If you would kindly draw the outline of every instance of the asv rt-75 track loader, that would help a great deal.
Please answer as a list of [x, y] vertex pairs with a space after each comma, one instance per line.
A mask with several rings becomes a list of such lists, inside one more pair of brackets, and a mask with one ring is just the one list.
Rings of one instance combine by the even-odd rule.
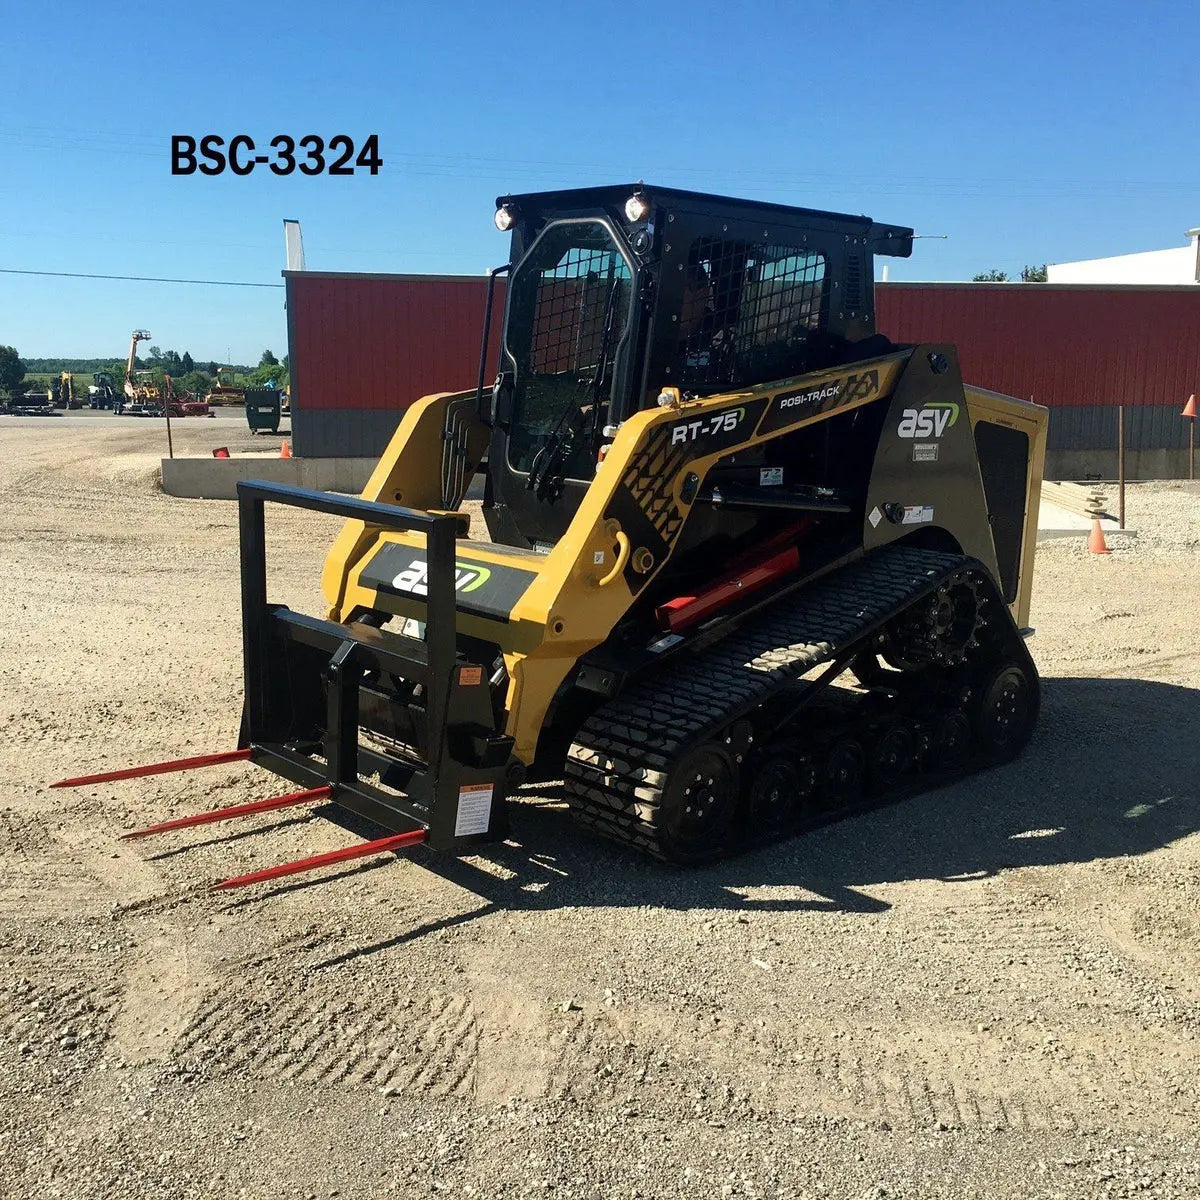
[[[409, 407], [360, 500], [267, 483], [240, 484], [246, 703], [239, 752], [304, 789], [270, 801], [167, 823], [167, 827], [326, 798], [396, 831], [336, 858], [423, 841], [450, 851], [505, 836], [505, 796], [525, 779], [562, 779], [574, 815], [591, 830], [666, 860], [691, 864], [1010, 759], [1027, 741], [1038, 713], [1039, 682], [1025, 643], [1046, 410], [964, 384], [952, 346], [893, 344], [875, 328], [873, 258], [911, 254], [912, 231], [858, 217], [637, 185], [501, 197], [495, 223], [512, 234], [510, 264], [492, 273], [478, 388], [425, 397]], [[267, 601], [263, 505], [270, 500], [348, 517], [324, 565], [328, 615], [320, 620]], [[508, 274], [498, 378], [483, 388], [496, 277]], [[488, 541], [470, 540], [461, 506], [475, 474], [484, 473]], [[310, 859], [234, 883], [314, 865]]]

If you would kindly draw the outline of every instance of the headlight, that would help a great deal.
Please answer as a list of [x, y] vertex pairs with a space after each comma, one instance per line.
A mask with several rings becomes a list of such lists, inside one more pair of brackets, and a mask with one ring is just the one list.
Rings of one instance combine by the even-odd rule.
[[494, 221], [497, 229], [502, 232], [507, 232], [515, 222], [516, 218], [516, 212], [513, 206], [505, 204], [496, 210]]
[[638, 192], [629, 197], [625, 204], [624, 209], [627, 219], [631, 222], [635, 223], [644, 219], [649, 212], [650, 205], [644, 194]]

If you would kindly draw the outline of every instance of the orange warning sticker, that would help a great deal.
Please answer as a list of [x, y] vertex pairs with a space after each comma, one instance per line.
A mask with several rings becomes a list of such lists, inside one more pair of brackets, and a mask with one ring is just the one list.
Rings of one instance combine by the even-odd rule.
[[482, 667], [477, 666], [464, 666], [459, 669], [459, 682], [460, 686], [476, 686], [482, 683]]

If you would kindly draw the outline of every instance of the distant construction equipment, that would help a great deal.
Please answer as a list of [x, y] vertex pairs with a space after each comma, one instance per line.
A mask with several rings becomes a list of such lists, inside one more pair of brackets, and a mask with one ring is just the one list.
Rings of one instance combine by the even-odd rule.
[[[135, 329], [132, 333], [130, 346], [124, 375], [123, 392], [130, 408], [137, 407], [140, 413], [145, 412], [148, 406], [158, 399], [157, 390], [145, 380], [145, 373], [136, 373], [136, 351], [138, 342], [151, 339], [152, 334], [148, 331]], [[115, 411], [121, 412], [126, 406], [123, 405]]]
[[76, 396], [72, 372], [62, 371], [59, 379], [52, 384], [48, 392], [48, 397], [53, 405], [61, 409], [74, 409], [82, 407], [82, 400]]
[[89, 407], [95, 410], [104, 409], [119, 410], [121, 393], [117, 390], [111, 374], [107, 372], [95, 372], [93, 376], [94, 384], [88, 387], [89, 401]]
[[136, 370], [136, 351], [139, 341], [151, 339], [151, 332], [143, 330], [134, 330], [131, 335], [131, 342], [125, 370], [123, 390], [127, 403], [120, 407], [115, 407], [114, 411], [136, 416], [160, 416], [167, 415], [178, 417], [212, 415], [208, 402], [188, 392], [175, 390], [170, 375], [165, 375], [162, 388], [155, 383], [150, 372]]
[[230, 366], [219, 366], [216, 370], [216, 379], [210, 390], [207, 399], [211, 405], [242, 405], [245, 400], [245, 386], [237, 383], [237, 373], [235, 368]]

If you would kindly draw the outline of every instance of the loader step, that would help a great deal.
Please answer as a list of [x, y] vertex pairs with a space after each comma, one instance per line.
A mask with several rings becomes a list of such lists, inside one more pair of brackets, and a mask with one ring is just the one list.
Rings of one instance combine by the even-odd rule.
[[[886, 771], [919, 735], [895, 732], [883, 737], [879, 720], [859, 739], [841, 737], [836, 722], [828, 727], [819, 763], [799, 750], [789, 763], [763, 762], [771, 757], [771, 747], [739, 745], [754, 719], [790, 703], [807, 671], [833, 660], [843, 662], [882, 628], [924, 598], [984, 572], [963, 556], [903, 548], [886, 548], [834, 574], [797, 596], [784, 600], [695, 659], [663, 670], [598, 708], [583, 725], [569, 751], [565, 769], [566, 796], [578, 820], [592, 830], [662, 859], [704, 862], [733, 848], [731, 843], [683, 850], [667, 812], [673, 787], [687, 792], [686, 811], [724, 835], [719, 808], [747, 805], [740, 792], [754, 792], [736, 780], [744, 760], [752, 758], [777, 784], [764, 795], [776, 795], [779, 786], [805, 791], [805, 771], [823, 774], [825, 820], [840, 807], [850, 808], [869, 773]], [[951, 714], [940, 711], [928, 719], [922, 737], [934, 741]], [[1011, 621], [997, 600], [994, 611], [1010, 625]]]

